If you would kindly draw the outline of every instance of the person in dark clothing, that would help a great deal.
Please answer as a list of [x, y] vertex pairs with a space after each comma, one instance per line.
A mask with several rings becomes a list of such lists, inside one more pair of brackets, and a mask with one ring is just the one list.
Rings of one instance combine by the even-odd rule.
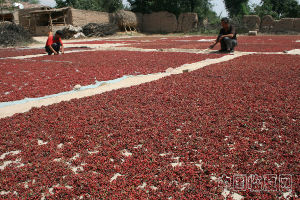
[[210, 48], [214, 48], [216, 44], [220, 42], [221, 46], [221, 50], [218, 51], [220, 52], [224, 52], [233, 53], [234, 51], [235, 46], [237, 46], [237, 40], [235, 28], [229, 23], [229, 19], [227, 18], [222, 18], [221, 21], [222, 29], [221, 29], [217, 39], [216, 40], [214, 44], [210, 45], [209, 49]]
[[62, 31], [58, 30], [55, 35], [56, 36], [53, 36], [51, 31], [49, 34], [49, 35], [48, 39], [46, 43], [45, 49], [48, 54], [48, 55], [52, 55], [53, 52], [55, 54], [53, 55], [58, 55], [60, 50], [60, 48], [63, 55], [64, 53], [64, 49], [63, 44], [61, 39], [62, 33], [63, 35]]

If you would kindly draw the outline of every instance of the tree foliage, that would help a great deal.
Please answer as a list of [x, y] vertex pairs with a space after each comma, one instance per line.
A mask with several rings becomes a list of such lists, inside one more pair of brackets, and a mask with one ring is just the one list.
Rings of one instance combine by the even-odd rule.
[[153, 1], [147, 0], [128, 0], [129, 3], [133, 12], [150, 13], [152, 10], [154, 3]]
[[65, 7], [69, 6], [78, 9], [91, 10], [109, 12], [114, 12], [118, 10], [123, 8], [123, 5], [121, 0], [55, 0], [56, 2], [57, 8]]
[[248, 4], [249, 2], [249, 0], [224, 0], [225, 5], [226, 9], [228, 12], [230, 17], [237, 17], [249, 14], [250, 8]]
[[205, 18], [207, 14], [211, 11], [211, 7], [210, 0], [128, 0], [128, 1], [131, 6], [132, 11], [136, 12], [147, 13], [155, 12], [160, 11], [167, 11], [173, 13], [177, 16], [181, 13], [188, 12], [196, 12], [200, 18]]
[[283, 0], [285, 1], [279, 0], [262, 0], [261, 4], [259, 5], [255, 5], [252, 11], [252, 14], [256, 14], [260, 16], [270, 15], [277, 19], [286, 17], [295, 18], [300, 18], [300, 7], [299, 3], [295, 0]]

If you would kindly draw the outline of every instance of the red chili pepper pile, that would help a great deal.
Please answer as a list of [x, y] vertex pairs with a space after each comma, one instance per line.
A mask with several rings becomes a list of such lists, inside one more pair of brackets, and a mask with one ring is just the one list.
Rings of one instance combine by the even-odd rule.
[[223, 55], [201, 55], [185, 53], [148, 52], [109, 51], [92, 51], [90, 52], [83, 52], [73, 53], [56, 56], [46, 56], [28, 59], [29, 60], [12, 60], [8, 59], [0, 61], [0, 102], [24, 99], [26, 97], [40, 97], [61, 92], [72, 90], [75, 85], [79, 84], [83, 86], [86, 85], [94, 84], [96, 80], [101, 81], [105, 81], [119, 78], [125, 75], [133, 75], [154, 73], [159, 72], [163, 72], [170, 67], [175, 68], [187, 63], [192, 63], [211, 58], [217, 58]]
[[[15, 48], [9, 48], [5, 49], [0, 49], [0, 58], [14, 57], [19, 56], [33, 55], [40, 54], [47, 54], [44, 48], [42, 49], [33, 49]], [[65, 48], [65, 51], [76, 50], [80, 49], [75, 47], [71, 48]]]
[[[288, 50], [296, 49], [300, 49], [300, 43], [295, 41], [300, 40], [300, 36], [258, 36], [254, 37], [244, 36], [238, 36], [238, 45], [235, 50], [237, 51], [252, 52], [280, 52]], [[129, 46], [133, 47], [149, 49], [161, 49], [159, 48], [166, 49], [170, 48], [193, 49], [207, 49], [212, 42], [203, 42], [197, 41], [203, 39], [215, 39], [216, 37], [187, 37], [183, 38], [171, 39], [170, 38], [162, 40], [160, 39], [150, 42], [143, 42], [135, 44], [130, 44]], [[220, 49], [220, 45], [216, 45], [216, 50]]]
[[[299, 91], [299, 56], [285, 55], [252, 55], [242, 57], [220, 64], [212, 65], [196, 71], [172, 76], [152, 82], [129, 88], [122, 89], [82, 99], [78, 99], [32, 110], [26, 113], [0, 120], [0, 166], [6, 165], [5, 169], [0, 169], [0, 187], [2, 191], [1, 198], [40, 199], [44, 196], [48, 199], [70, 199], [74, 198], [97, 199], [222, 199], [222, 189], [211, 176], [219, 177], [223, 174], [230, 176], [237, 174], [256, 174], [260, 176], [267, 174], [291, 174], [293, 178], [293, 193], [299, 195], [299, 161]], [[145, 62], [146, 56], [162, 60], [162, 56], [171, 63], [178, 58], [177, 54], [143, 54], [138, 58], [123, 52], [116, 52], [115, 61], [126, 66], [125, 58]], [[252, 192], [247, 190], [236, 192], [248, 199], [278, 199], [282, 193], [278, 191], [266, 191]], [[111, 56], [105, 63], [110, 64], [113, 60]], [[103, 56], [109, 57], [107, 52], [102, 52]], [[188, 55], [179, 54], [184, 58]], [[90, 62], [89, 56], [85, 63]]]

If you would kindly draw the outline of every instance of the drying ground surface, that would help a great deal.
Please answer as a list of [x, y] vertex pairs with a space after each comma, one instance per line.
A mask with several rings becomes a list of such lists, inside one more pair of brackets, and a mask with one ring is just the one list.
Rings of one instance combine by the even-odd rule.
[[[297, 199], [300, 195], [299, 143], [300, 55], [280, 54], [266, 54], [262, 53], [296, 49], [300, 38], [295, 36], [272, 36], [244, 37], [240, 41], [240, 48], [253, 45], [253, 49], [244, 49], [255, 53], [236, 57], [228, 61], [210, 65], [188, 73], [172, 74], [159, 80], [96, 95], [32, 109], [28, 112], [0, 119], [0, 199], [174, 199]], [[166, 52], [112, 51], [96, 49], [89, 52], [73, 52], [60, 56], [43, 56], [19, 60], [13, 59], [0, 59], [1, 102], [19, 100], [28, 97], [38, 97], [70, 90], [76, 84], [89, 85], [97, 81], [114, 79], [126, 75], [135, 75], [162, 72], [169, 68], [175, 68], [185, 64], [198, 62], [207, 59], [223, 59], [224, 54]], [[163, 49], [167, 47], [157, 42], [166, 40], [176, 48], [194, 49], [176, 45], [181, 43], [195, 43], [200, 40], [208, 44], [209, 37], [194, 37], [150, 38], [152, 45], [156, 45], [154, 49]], [[146, 38], [126, 38], [128, 45], [148, 43]], [[267, 47], [268, 41], [275, 41], [272, 47]], [[93, 41], [88, 43], [97, 43], [102, 41]]]
[[[93, 40], [95, 41], [76, 42], [68, 43], [71, 44], [109, 44], [107, 43], [116, 44], [120, 44], [125, 45], [129, 47], [141, 48], [146, 49], [168, 49], [172, 48], [183, 49], [207, 49], [210, 44], [215, 40], [215, 37], [192, 36], [190, 37], [140, 37], [128, 39], [120, 40], [122, 39], [114, 40], [101, 41]], [[236, 51], [251, 52], [279, 52], [286, 51], [294, 49], [300, 49], [300, 43], [296, 41], [299, 40], [300, 36], [259, 36], [255, 37], [241, 36], [238, 39], [238, 46], [236, 47]]]
[[[45, 48], [0, 48], [0, 58], [14, 57], [19, 56], [33, 55], [40, 54], [45, 54]], [[78, 50], [82, 48], [80, 47], [76, 47], [78, 48], [65, 48], [66, 51]]]
[[[238, 39], [238, 45], [236, 48], [237, 51], [252, 52], [274, 52], [285, 51], [295, 49], [300, 49], [300, 43], [295, 41], [299, 40], [299, 36], [259, 36], [255, 37], [241, 36]], [[190, 37], [186, 37], [154, 38], [149, 39], [145, 38], [140, 38], [136, 40], [132, 41], [133, 40], [127, 40], [131, 42], [128, 46], [133, 47], [148, 49], [159, 49], [163, 48], [164, 49], [168, 48], [189, 49], [206, 49], [215, 39], [215, 37], [205, 37], [194, 36]], [[93, 42], [97, 44], [99, 42], [95, 41]], [[118, 40], [117, 43], [122, 41]]]
[[120, 51], [92, 51], [90, 52], [81, 52], [71, 53], [59, 56], [43, 56], [36, 58], [18, 60], [6, 59], [1, 60], [0, 67], [1, 69], [0, 76], [3, 77], [0, 81], [0, 102], [19, 100], [26, 98], [42, 97], [44, 96], [72, 90], [75, 85], [79, 84], [83, 86], [93, 84], [97, 81], [105, 81], [119, 78], [128, 75], [146, 74], [162, 72], [169, 68], [175, 68], [184, 64], [197, 62], [205, 59], [222, 57], [222, 55], [213, 54], [209, 55], [184, 53], [162, 52], [142, 52]]

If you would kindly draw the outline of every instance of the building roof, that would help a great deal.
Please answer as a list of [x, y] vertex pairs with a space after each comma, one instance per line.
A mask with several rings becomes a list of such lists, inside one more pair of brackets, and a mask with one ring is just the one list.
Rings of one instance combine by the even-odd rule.
[[62, 12], [66, 11], [70, 9], [70, 7], [67, 7], [63, 8], [56, 9], [42, 10], [36, 10], [29, 13], [32, 14], [39, 14], [43, 13], [44, 14], [56, 12]]
[[0, 15], [4, 15], [11, 14], [14, 12], [10, 10], [1, 10], [0, 13]]
[[24, 9], [37, 8], [42, 8], [47, 7], [49, 6], [45, 6], [40, 4], [31, 4], [27, 2], [21, 2], [21, 3], [24, 7]]

